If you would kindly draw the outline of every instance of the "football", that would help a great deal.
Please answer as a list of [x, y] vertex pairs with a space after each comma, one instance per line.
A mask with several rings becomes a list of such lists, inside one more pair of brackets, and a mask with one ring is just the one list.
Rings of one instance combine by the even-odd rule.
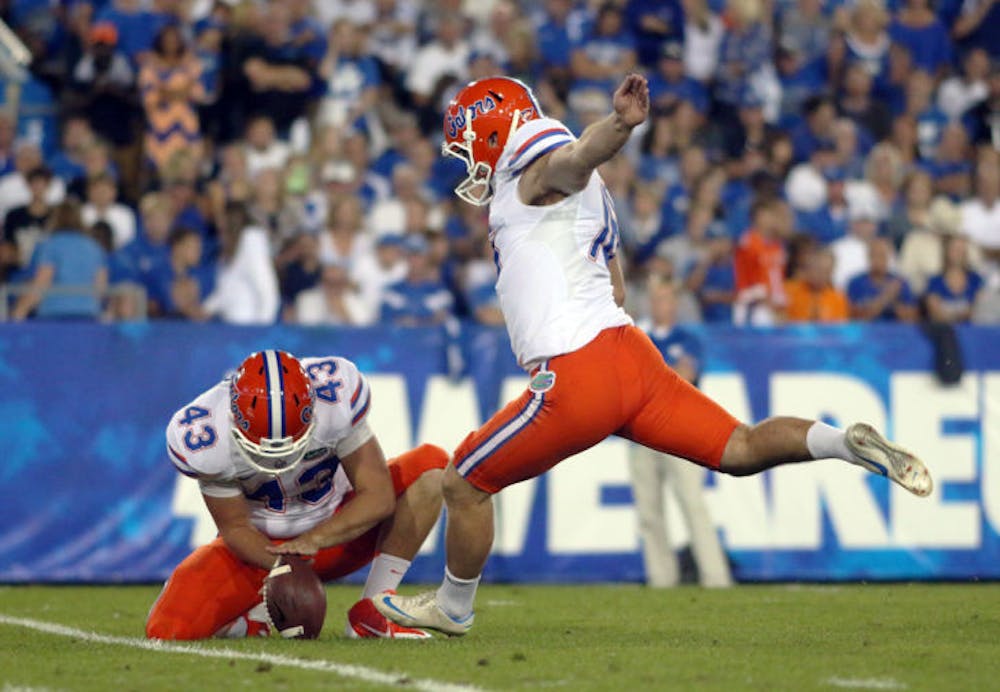
[[326, 614], [326, 593], [322, 583], [306, 561], [300, 557], [288, 555], [280, 558], [265, 579], [263, 593], [269, 624], [285, 638], [316, 639], [320, 634]]

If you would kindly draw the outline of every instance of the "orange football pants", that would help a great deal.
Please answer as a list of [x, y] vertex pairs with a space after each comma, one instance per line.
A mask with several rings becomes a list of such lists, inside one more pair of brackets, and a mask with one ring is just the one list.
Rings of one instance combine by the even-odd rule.
[[[220, 537], [195, 550], [173, 572], [149, 614], [146, 625], [146, 637], [171, 640], [187, 640], [208, 638], [261, 601], [259, 593], [268, 571], [241, 561], [227, 547]], [[380, 526], [376, 526], [353, 541], [321, 550], [313, 557], [312, 568], [323, 582], [334, 580], [359, 570], [374, 558]], [[425, 471], [444, 468], [448, 460], [448, 454], [439, 447], [424, 444], [389, 461], [388, 465], [397, 497], [401, 496]], [[351, 500], [350, 493], [343, 504]]]
[[678, 456], [717, 470], [728, 440], [739, 423], [731, 414], [672, 371], [645, 332], [633, 326], [604, 329], [595, 339], [577, 351], [554, 357], [532, 372], [529, 388], [463, 441], [453, 456], [458, 473], [479, 489], [493, 494], [509, 485], [540, 475], [562, 460], [591, 447], [614, 433], [651, 448]]

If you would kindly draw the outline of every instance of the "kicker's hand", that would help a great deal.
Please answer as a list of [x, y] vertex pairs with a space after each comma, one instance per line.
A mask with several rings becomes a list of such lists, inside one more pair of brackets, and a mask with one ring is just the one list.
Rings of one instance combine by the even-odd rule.
[[650, 105], [648, 84], [646, 78], [641, 75], [633, 73], [626, 76], [614, 94], [613, 99], [613, 105], [615, 113], [626, 126], [633, 128], [643, 122], [648, 115]]

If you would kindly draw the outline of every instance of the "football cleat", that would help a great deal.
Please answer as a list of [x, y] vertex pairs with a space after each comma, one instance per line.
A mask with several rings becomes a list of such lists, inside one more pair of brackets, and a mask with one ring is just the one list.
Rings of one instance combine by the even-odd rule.
[[245, 613], [239, 616], [218, 630], [213, 636], [217, 638], [225, 638], [229, 639], [236, 638], [269, 637], [271, 630], [269, 623], [265, 604], [262, 601]]
[[399, 639], [429, 639], [433, 637], [430, 633], [422, 629], [403, 626], [387, 619], [376, 608], [371, 598], [366, 598], [355, 603], [348, 612], [348, 622], [345, 632], [346, 636], [351, 639], [374, 638]]
[[922, 497], [929, 496], [933, 489], [933, 481], [929, 472], [921, 460], [903, 448], [887, 440], [870, 425], [863, 423], [855, 423], [846, 430], [846, 443], [848, 448], [860, 461], [860, 465], [873, 473], [885, 476], [915, 495]]
[[431, 629], [452, 636], [462, 636], [471, 629], [474, 619], [474, 612], [461, 619], [453, 618], [443, 611], [437, 601], [436, 591], [429, 591], [410, 597], [400, 596], [392, 592], [385, 592], [372, 599], [379, 612], [387, 618], [403, 626]]

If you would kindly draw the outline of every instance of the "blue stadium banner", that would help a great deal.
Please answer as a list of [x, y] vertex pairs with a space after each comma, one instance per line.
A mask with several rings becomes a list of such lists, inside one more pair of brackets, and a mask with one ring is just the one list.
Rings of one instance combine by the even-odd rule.
[[[263, 329], [164, 323], [116, 325], [40, 324], [0, 325], [0, 481], [7, 511], [0, 527], [0, 582], [141, 582], [162, 580], [193, 546], [211, 539], [215, 533], [194, 482], [176, 473], [165, 456], [163, 430], [173, 411], [215, 382], [252, 350], [275, 346], [302, 355], [338, 354], [352, 359], [369, 375], [374, 394], [371, 420], [388, 455], [427, 440], [451, 449], [501, 403], [519, 394], [525, 384], [502, 331], [467, 325], [460, 341], [468, 371], [460, 380], [446, 376], [448, 337], [437, 329], [303, 329], [280, 326]], [[933, 374], [931, 345], [915, 327], [854, 325], [754, 330], [702, 327], [708, 363], [703, 388], [743, 420], [759, 420], [769, 415], [792, 414], [842, 424], [865, 419], [923, 454], [938, 485], [930, 499], [918, 499], [859, 469], [831, 461], [782, 468], [748, 479], [705, 473], [706, 496], [739, 580], [1000, 579], [1000, 329], [972, 328], [958, 330], [967, 373], [956, 386], [940, 387]], [[509, 488], [496, 498], [497, 538], [486, 576], [493, 581], [570, 582], [638, 580], [643, 577], [627, 470], [628, 443], [614, 438], [556, 467], [545, 477]], [[443, 549], [439, 525], [413, 567], [411, 581], [434, 581], [441, 575]]]

